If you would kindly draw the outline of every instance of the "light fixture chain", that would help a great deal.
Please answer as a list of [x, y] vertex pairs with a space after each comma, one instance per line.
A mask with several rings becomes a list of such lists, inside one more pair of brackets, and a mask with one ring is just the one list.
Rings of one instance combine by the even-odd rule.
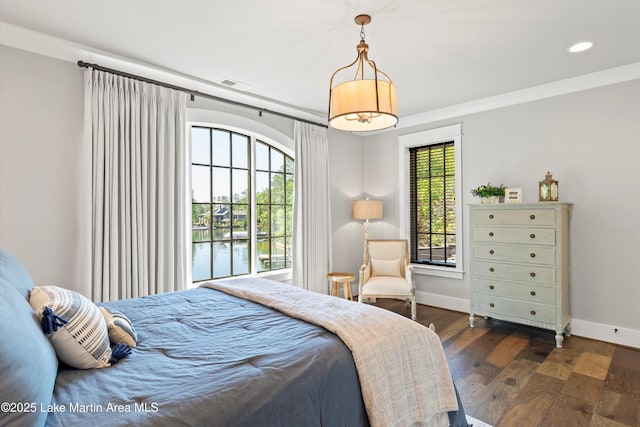
[[361, 40], [363, 40], [364, 42], [365, 39], [364, 24], [362, 24], [360, 34]]

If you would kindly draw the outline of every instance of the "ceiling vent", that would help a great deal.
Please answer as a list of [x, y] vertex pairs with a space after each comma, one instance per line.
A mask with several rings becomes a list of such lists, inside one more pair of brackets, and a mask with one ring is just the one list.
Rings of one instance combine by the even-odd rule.
[[217, 83], [221, 85], [235, 89], [245, 91], [249, 89], [250, 87], [248, 84], [234, 80], [230, 79], [223, 79], [217, 82]]

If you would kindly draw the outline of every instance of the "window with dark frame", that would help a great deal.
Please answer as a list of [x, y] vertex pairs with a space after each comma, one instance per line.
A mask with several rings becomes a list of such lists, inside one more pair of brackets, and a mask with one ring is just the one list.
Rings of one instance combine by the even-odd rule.
[[[191, 128], [192, 159], [192, 274], [194, 282], [291, 267], [291, 245], [293, 186], [293, 159], [274, 147], [253, 137], [224, 129], [196, 126]], [[255, 149], [255, 165], [251, 163], [253, 149]], [[252, 204], [256, 206], [255, 221], [252, 214]], [[255, 175], [255, 189], [252, 188], [252, 175]], [[255, 266], [250, 265], [255, 251]]]
[[411, 243], [410, 254], [412, 263], [435, 265], [449, 267], [456, 267], [456, 231], [455, 166], [454, 141], [409, 148], [410, 221]]
[[257, 272], [291, 267], [293, 204], [294, 175], [294, 160], [289, 156], [259, 139], [256, 143], [256, 207], [257, 252], [256, 267]]

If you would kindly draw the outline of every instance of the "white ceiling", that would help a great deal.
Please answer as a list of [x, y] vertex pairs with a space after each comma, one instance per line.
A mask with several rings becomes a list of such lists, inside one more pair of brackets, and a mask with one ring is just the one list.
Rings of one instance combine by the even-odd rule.
[[[173, 0], [113, 0], [100, 2], [73, 0], [0, 0], [0, 21], [67, 40], [112, 54], [209, 82], [230, 79], [247, 83], [252, 94], [326, 115], [329, 79], [334, 70], [355, 60], [360, 29], [352, 20], [360, 13], [370, 14], [373, 20], [365, 29], [370, 58], [391, 77], [398, 89], [398, 110], [401, 118], [458, 104], [638, 62], [640, 58], [640, 0], [327, 0], [310, 2], [298, 0], [235, 1]], [[583, 39], [596, 43], [591, 50], [577, 54], [566, 53], [568, 46]]]

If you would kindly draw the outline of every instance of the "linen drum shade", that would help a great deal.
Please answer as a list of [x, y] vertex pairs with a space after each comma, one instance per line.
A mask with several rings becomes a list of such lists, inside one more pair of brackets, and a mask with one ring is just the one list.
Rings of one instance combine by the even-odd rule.
[[383, 204], [381, 200], [367, 200], [357, 200], [353, 201], [352, 206], [353, 219], [367, 220], [372, 219], [379, 219], [383, 218]]
[[347, 131], [359, 131], [376, 130], [393, 126], [398, 122], [395, 85], [387, 81], [377, 79], [377, 92], [376, 88], [376, 80], [370, 79], [353, 80], [338, 84], [331, 91], [330, 115], [329, 119], [330, 125], [334, 128]]

